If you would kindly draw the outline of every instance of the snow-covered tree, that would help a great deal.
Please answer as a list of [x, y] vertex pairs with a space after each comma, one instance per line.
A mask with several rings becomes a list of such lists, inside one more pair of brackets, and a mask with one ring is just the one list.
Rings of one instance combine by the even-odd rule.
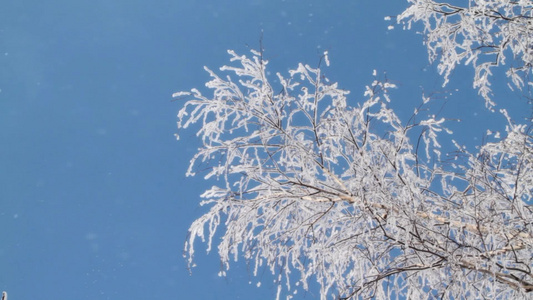
[[[321, 67], [330, 63], [326, 52], [317, 68], [301, 64], [287, 74], [277, 73], [277, 80], [267, 79], [267, 62], [260, 51], [252, 51], [251, 58], [229, 51], [233, 65], [220, 68], [229, 75], [222, 77], [206, 68], [212, 78], [206, 85], [214, 93], [207, 97], [198, 90], [175, 93], [175, 98], [192, 97], [178, 113], [178, 128], [183, 129], [196, 124], [203, 145], [192, 159], [187, 174], [192, 176], [198, 168], [206, 170], [205, 179], [215, 178], [218, 184], [201, 194], [210, 210], [191, 225], [185, 248], [191, 267], [195, 250], [194, 243], [197, 238], [207, 242], [208, 251], [212, 249], [215, 236], [221, 238], [217, 246], [223, 266], [222, 275], [229, 267], [230, 261], [243, 257], [251, 264], [253, 274], [266, 267], [278, 278], [278, 299], [284, 288], [289, 296], [300, 289], [308, 290], [310, 282], [319, 282], [321, 299], [334, 298], [349, 299], [362, 297], [422, 299], [431, 298], [526, 298], [533, 293], [533, 139], [530, 126], [513, 123], [504, 109], [500, 112], [509, 120], [505, 135], [496, 134], [473, 155], [459, 145], [452, 161], [441, 159], [440, 135], [451, 132], [444, 127], [444, 120], [421, 112], [431, 99], [424, 98], [410, 120], [403, 122], [390, 107], [389, 90], [395, 88], [394, 84], [377, 78], [368, 86], [358, 105], [347, 105], [348, 92], [324, 77]], [[422, 14], [424, 1], [416, 1], [400, 18], [428, 20]], [[458, 61], [449, 62], [442, 58], [445, 77]], [[475, 62], [479, 54], [472, 48], [466, 58]], [[425, 12], [434, 17], [437, 9], [454, 5], [435, 6]], [[525, 1], [506, 1], [512, 7]], [[523, 53], [524, 59], [524, 68], [529, 66]], [[496, 1], [476, 1], [490, 4]]]

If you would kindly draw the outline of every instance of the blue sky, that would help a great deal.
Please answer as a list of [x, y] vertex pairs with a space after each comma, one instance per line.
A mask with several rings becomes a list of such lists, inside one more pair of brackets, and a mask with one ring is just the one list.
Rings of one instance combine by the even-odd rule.
[[[203, 69], [204, 64], [214, 70], [228, 62], [227, 48], [246, 54], [250, 48], [258, 48], [261, 34], [270, 71], [284, 73], [301, 62], [315, 65], [324, 49], [330, 52], [331, 67], [325, 70], [326, 76], [352, 92], [351, 96], [354, 105], [361, 100], [365, 85], [371, 82], [373, 68], [400, 86], [392, 95], [393, 106], [406, 119], [421, 100], [421, 93], [435, 92], [444, 106], [442, 115], [452, 119], [461, 118], [461, 123], [450, 121], [450, 127], [455, 130], [454, 139], [471, 147], [479, 144], [487, 128], [502, 130], [503, 119], [487, 112], [482, 101], [471, 88], [472, 69], [459, 67], [454, 73], [449, 85], [442, 89], [442, 79], [428, 62], [421, 35], [400, 29], [388, 30], [384, 16], [398, 14], [407, 7], [407, 1], [230, 0], [185, 0], [163, 1], [118, 0], [66, 1], [7, 0], [0, 4], [0, 215], [0, 289], [8, 291], [11, 299], [272, 299], [277, 291], [267, 270], [261, 277], [262, 286], [258, 289], [243, 263], [234, 264], [225, 279], [217, 276], [220, 267], [216, 253], [204, 254], [205, 245], [198, 244], [197, 266], [190, 277], [182, 252], [188, 226], [206, 210], [199, 205], [199, 194], [213, 183], [203, 182], [202, 177], [185, 178], [187, 163], [199, 145], [193, 131], [183, 134], [180, 141], [175, 140], [177, 111], [182, 103], [171, 99], [172, 92], [202, 87], [209, 78]], [[496, 101], [510, 107], [515, 118], [527, 117], [527, 104], [518, 94], [507, 91], [503, 75], [497, 72], [495, 78]], [[315, 299], [317, 295], [300, 293], [297, 298]]]

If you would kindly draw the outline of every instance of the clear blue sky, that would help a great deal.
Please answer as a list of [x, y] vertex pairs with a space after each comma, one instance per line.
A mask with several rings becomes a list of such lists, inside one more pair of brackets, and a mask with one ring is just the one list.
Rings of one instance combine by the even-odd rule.
[[[197, 266], [190, 277], [182, 253], [188, 225], [206, 210], [198, 206], [200, 193], [213, 182], [204, 183], [201, 176], [187, 179], [184, 175], [188, 162], [198, 145], [193, 132], [181, 134], [183, 140], [175, 141], [176, 114], [182, 103], [170, 101], [173, 92], [203, 86], [208, 77], [202, 66], [216, 69], [228, 62], [227, 48], [246, 54], [249, 48], [258, 48], [261, 33], [271, 73], [284, 72], [302, 62], [315, 65], [324, 50], [329, 50], [332, 66], [325, 71], [327, 76], [352, 92], [353, 105], [361, 100], [365, 85], [370, 83], [373, 68], [401, 87], [392, 94], [394, 106], [405, 119], [420, 101], [422, 92], [459, 90], [446, 100], [442, 116], [463, 119], [462, 123], [450, 122], [456, 140], [471, 147], [479, 145], [486, 128], [501, 129], [502, 120], [486, 112], [483, 102], [471, 89], [472, 69], [458, 68], [448, 87], [441, 88], [442, 80], [428, 62], [421, 36], [412, 31], [388, 30], [384, 16], [398, 14], [407, 7], [407, 1], [319, 0], [163, 0], [159, 1], [121, 0], [17, 0], [4, 0], [0, 5], [0, 261], [0, 290], [9, 291], [10, 300], [63, 299], [274, 299], [276, 290], [267, 271], [261, 276], [262, 286], [258, 289], [243, 263], [233, 265], [226, 279], [217, 276], [220, 267], [216, 253], [205, 255], [205, 245], [198, 244]], [[524, 117], [525, 101], [506, 90], [504, 76], [495, 74], [495, 87], [506, 100], [495, 100], [513, 108], [514, 117]], [[296, 298], [316, 299], [317, 295], [299, 293]]]

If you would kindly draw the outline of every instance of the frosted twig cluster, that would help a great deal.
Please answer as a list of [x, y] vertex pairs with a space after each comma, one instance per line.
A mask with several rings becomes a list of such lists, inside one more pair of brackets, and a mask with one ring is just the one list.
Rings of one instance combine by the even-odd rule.
[[491, 98], [490, 78], [493, 68], [507, 64], [506, 74], [511, 80], [513, 86], [521, 90], [525, 85], [529, 90], [533, 84], [529, 79], [532, 74], [533, 54], [533, 2], [529, 0], [476, 0], [460, 1], [463, 5], [454, 5], [444, 2], [429, 0], [408, 0], [410, 7], [398, 16], [398, 22], [403, 22], [409, 28], [415, 23], [422, 23], [425, 41], [431, 61], [439, 61], [438, 68], [439, 72], [444, 75], [444, 86], [448, 81], [451, 73], [458, 64], [472, 64], [475, 70], [473, 85], [485, 99], [488, 107], [496, 105]]

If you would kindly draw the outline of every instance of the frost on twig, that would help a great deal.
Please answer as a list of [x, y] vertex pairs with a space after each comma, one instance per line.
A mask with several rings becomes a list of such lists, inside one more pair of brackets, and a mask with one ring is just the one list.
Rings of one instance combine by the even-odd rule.
[[[359, 105], [348, 105], [348, 93], [326, 79], [321, 69], [300, 64], [286, 76], [277, 73], [278, 86], [272, 86], [266, 72], [267, 63], [257, 51], [249, 57], [229, 51], [233, 65], [220, 68], [228, 75], [222, 76], [206, 68], [212, 79], [205, 85], [213, 92], [207, 97], [194, 88], [189, 94], [191, 98], [178, 113], [178, 128], [199, 124], [198, 136], [203, 144], [191, 161], [188, 174], [193, 175], [198, 166], [210, 166], [204, 177], [217, 183], [201, 195], [210, 210], [191, 225], [185, 251], [192, 267], [196, 238], [206, 242], [208, 251], [216, 244], [225, 275], [231, 261], [243, 257], [251, 266], [254, 276], [265, 266], [278, 278], [279, 290], [309, 289], [309, 281], [319, 282], [321, 299], [371, 297], [382, 299], [399, 296], [411, 299], [425, 299], [429, 294], [439, 298], [517, 298], [533, 291], [532, 263], [533, 243], [531, 232], [533, 215], [531, 208], [533, 179], [532, 139], [528, 128], [509, 122], [507, 137], [488, 143], [475, 155], [460, 150], [464, 159], [455, 162], [455, 169], [440, 162], [439, 135], [444, 131], [443, 120], [419, 114], [405, 125], [389, 106], [389, 90], [395, 87], [392, 83], [377, 79], [367, 87]], [[412, 137], [421, 142], [425, 151], [418, 151], [411, 141]], [[216, 231], [221, 231], [221, 239], [214, 239]]]
[[439, 61], [438, 68], [440, 74], [444, 76], [444, 86], [448, 83], [451, 72], [460, 64], [472, 64], [475, 70], [473, 86], [485, 100], [488, 107], [492, 107], [496, 104], [491, 98], [491, 84], [489, 79], [495, 66], [507, 65], [507, 75], [515, 88], [522, 89], [526, 84], [530, 85], [529, 79], [532, 74], [533, 54], [533, 3], [529, 0], [506, 1], [498, 0], [477, 0], [461, 1], [465, 4], [460, 6], [431, 0], [408, 0], [410, 7], [397, 17], [398, 23], [404, 23], [408, 29], [415, 23], [422, 23], [430, 61]]

